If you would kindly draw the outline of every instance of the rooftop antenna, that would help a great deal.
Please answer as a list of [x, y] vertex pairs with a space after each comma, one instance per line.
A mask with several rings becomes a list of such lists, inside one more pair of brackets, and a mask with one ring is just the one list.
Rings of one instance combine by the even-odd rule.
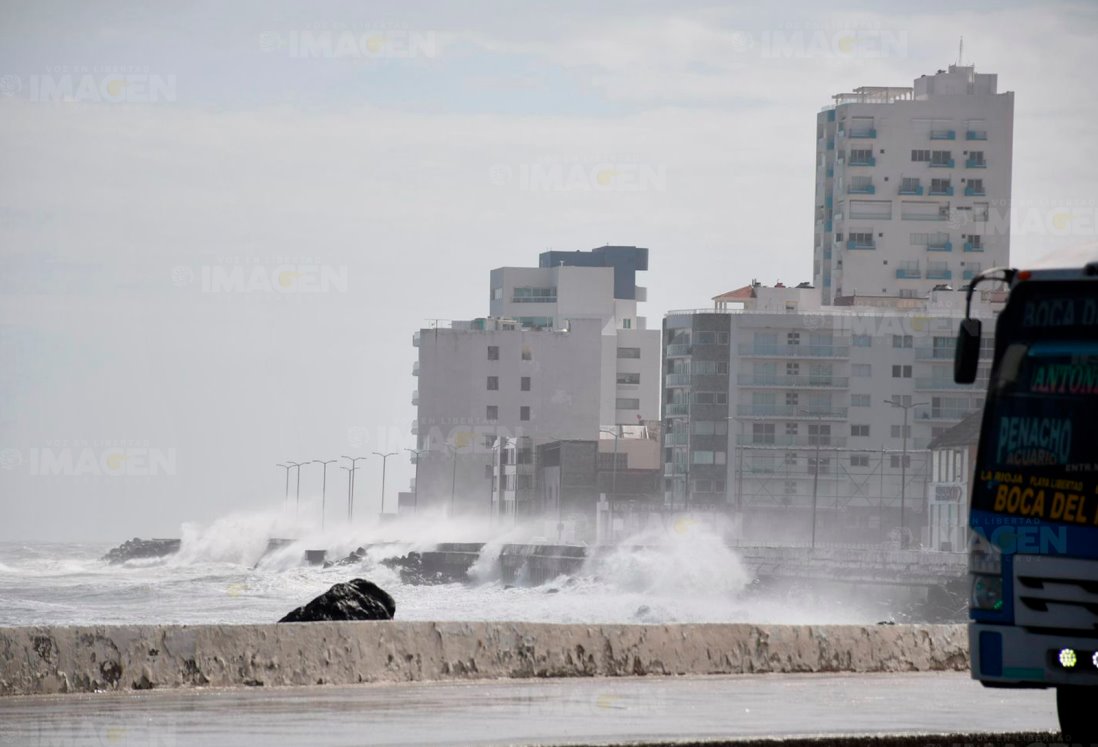
[[958, 59], [957, 66], [959, 67], [962, 65], [963, 53], [963, 36], [960, 37]]

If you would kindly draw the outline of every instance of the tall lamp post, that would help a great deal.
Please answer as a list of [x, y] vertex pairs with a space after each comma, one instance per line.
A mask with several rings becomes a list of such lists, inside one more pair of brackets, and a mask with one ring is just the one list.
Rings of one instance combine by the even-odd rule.
[[900, 536], [901, 548], [906, 548], [908, 544], [905, 521], [905, 509], [906, 477], [909, 410], [916, 407], [925, 406], [931, 404], [927, 402], [904, 404], [895, 398], [883, 401], [893, 407], [902, 408], [904, 413], [902, 436], [901, 479], [900, 514]]
[[450, 501], [448, 518], [453, 518], [455, 503], [456, 483], [457, 447], [450, 444], [446, 444], [446, 448], [450, 452], [452, 461], [452, 475]]
[[419, 463], [421, 455], [427, 451], [408, 448], [406, 446], [405, 450], [412, 454], [414, 460], [415, 468], [413, 500], [413, 513], [418, 512]]
[[289, 472], [293, 465], [289, 464], [280, 463], [275, 466], [285, 469], [285, 486], [284, 505], [288, 503], [289, 493]]
[[326, 471], [329, 464], [337, 462], [339, 460], [333, 459], [331, 460], [313, 460], [314, 463], [319, 463], [323, 465], [322, 494], [322, 531], [324, 530], [326, 521]]
[[616, 494], [616, 478], [618, 459], [618, 443], [621, 425], [615, 425], [612, 429], [604, 428], [599, 429], [601, 433], [607, 433], [613, 435], [614, 439], [614, 446], [612, 468], [612, 474], [611, 495], [608, 501], [608, 530], [611, 540], [613, 539], [613, 501]]
[[818, 497], [818, 483], [820, 460], [820, 445], [823, 438], [820, 427], [823, 415], [822, 413], [813, 413], [808, 410], [798, 410], [799, 414], [804, 415], [814, 415], [817, 419], [817, 430], [815, 437], [809, 436], [814, 441], [815, 447], [813, 479], [812, 504], [811, 543], [811, 547], [814, 551], [816, 544], [817, 517]]
[[382, 458], [383, 462], [383, 466], [381, 480], [381, 487], [380, 514], [384, 514], [385, 485], [386, 479], [387, 458], [397, 455], [398, 452], [381, 453], [381, 452], [373, 452], [373, 454]]
[[348, 522], [350, 523], [353, 517], [353, 503], [355, 483], [355, 473], [357, 469], [357, 462], [366, 460], [367, 456], [353, 457], [341, 454], [341, 458], [350, 460], [351, 466], [349, 473], [350, 484], [348, 506]]
[[286, 463], [296, 469], [295, 509], [295, 517], [299, 515], [300, 503], [300, 486], [301, 466], [309, 462], [300, 462], [300, 463], [289, 461]]

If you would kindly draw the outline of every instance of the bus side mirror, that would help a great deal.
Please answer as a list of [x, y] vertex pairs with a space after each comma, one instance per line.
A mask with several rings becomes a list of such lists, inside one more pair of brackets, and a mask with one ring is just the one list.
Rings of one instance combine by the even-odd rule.
[[963, 320], [960, 325], [955, 352], [954, 367], [954, 381], [959, 384], [970, 384], [975, 382], [980, 353], [982, 324], [980, 320], [969, 318]]

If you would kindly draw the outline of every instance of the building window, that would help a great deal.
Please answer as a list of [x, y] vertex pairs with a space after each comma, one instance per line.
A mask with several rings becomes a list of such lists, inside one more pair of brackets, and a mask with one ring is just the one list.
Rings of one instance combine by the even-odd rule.
[[499, 376], [488, 376], [487, 379], [487, 391], [498, 391], [499, 387]]
[[641, 351], [639, 347], [619, 347], [617, 350], [617, 357], [620, 359], [637, 359], [641, 358]]
[[499, 360], [499, 346], [488, 346], [487, 351], [487, 359], [494, 361]]
[[790, 422], [785, 424], [785, 434], [788, 436], [794, 436], [798, 435], [799, 431], [799, 424], [794, 422]]
[[501, 287], [491, 288], [491, 300], [498, 301], [503, 299], [503, 288]]
[[523, 346], [521, 353], [521, 361], [532, 361], [532, 352], [529, 347]]
[[871, 377], [872, 373], [872, 368], [871, 364], [851, 364], [851, 373], [853, 377]]
[[929, 162], [931, 157], [930, 150], [928, 149], [913, 149], [911, 152], [911, 160], [914, 162]]
[[531, 377], [527, 376], [520, 377], [520, 387], [521, 391], [531, 391]]
[[894, 438], [904, 438], [902, 437], [910, 438], [911, 434], [911, 426], [893, 425], [891, 427], [891, 437]]
[[717, 335], [717, 345], [729, 345], [729, 333], [725, 332], [719, 332]]
[[623, 328], [624, 329], [631, 329], [632, 327], [632, 321], [630, 318], [626, 318], [622, 320]]
[[940, 151], [936, 150], [931, 153], [930, 163], [934, 165], [943, 166], [950, 165], [952, 161], [952, 152], [944, 150]]
[[530, 421], [530, 406], [520, 406], [520, 415], [519, 419], [522, 421]]
[[800, 372], [799, 363], [795, 362], [786, 362], [786, 376], [798, 376]]
[[868, 348], [872, 346], [872, 336], [867, 334], [858, 334], [852, 336], [852, 343], [854, 347], [863, 347]]
[[901, 455], [890, 455], [890, 468], [900, 468], [902, 460], [904, 463], [904, 468], [910, 468], [911, 464], [911, 456], [901, 457]]
[[616, 398], [616, 408], [620, 410], [639, 410], [640, 402], [639, 398]]
[[785, 404], [788, 406], [794, 406], [798, 405], [798, 401], [799, 397], [797, 392], [785, 392]]
[[786, 495], [795, 495], [798, 493], [797, 484], [796, 480], [784, 480], [784, 491]]
[[870, 426], [867, 424], [851, 424], [851, 437], [869, 437], [870, 433]]
[[796, 466], [798, 457], [797, 452], [784, 452], [784, 465], [789, 466]]
[[892, 365], [892, 378], [912, 378], [912, 365]]
[[635, 373], [619, 372], [617, 375], [617, 384], [640, 384], [640, 373]]
[[694, 433], [697, 435], [727, 435], [727, 421], [707, 421], [699, 420], [693, 422]]
[[851, 467], [869, 467], [869, 456], [865, 454], [852, 454], [849, 461]]
[[498, 406], [494, 405], [488, 405], [486, 408], [486, 419], [489, 421], [494, 421], [498, 420]]
[[871, 407], [871, 396], [868, 394], [851, 394], [851, 398], [850, 401], [851, 407]]
[[752, 423], [752, 441], [757, 444], [771, 444], [775, 443], [775, 426], [771, 423]]
[[517, 287], [513, 289], [513, 297], [512, 299], [514, 303], [555, 303], [557, 300], [557, 288]]
[[693, 396], [693, 402], [696, 404], [715, 404], [722, 405], [727, 403], [727, 393], [723, 392], [695, 392]]
[[892, 335], [892, 347], [897, 349], [904, 348], [913, 348], [913, 335]]

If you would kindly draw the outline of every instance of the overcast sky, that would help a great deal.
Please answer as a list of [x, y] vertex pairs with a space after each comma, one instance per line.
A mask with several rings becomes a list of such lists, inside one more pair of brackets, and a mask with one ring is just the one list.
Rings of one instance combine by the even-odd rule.
[[[487, 313], [489, 269], [504, 265], [533, 265], [543, 249], [584, 250], [607, 243], [650, 247], [648, 322], [655, 327], [667, 309], [706, 306], [711, 296], [751, 281], [811, 280], [815, 115], [832, 94], [862, 85], [903, 85], [956, 61], [964, 34], [964, 62], [998, 74], [1000, 90], [1016, 91], [1013, 260], [1020, 265], [1053, 247], [1095, 241], [1098, 11], [1093, 3], [902, 3], [902, 13], [882, 14], [882, 3], [848, 3], [842, 12], [815, 2], [726, 6], [691, 2], [255, 3], [53, 3], [36, 0], [0, 6], [0, 540], [119, 539], [135, 535], [177, 536], [182, 520], [207, 521], [231, 510], [277, 505], [284, 488], [278, 462], [411, 447], [413, 331], [430, 319], [467, 318]], [[375, 506], [381, 461], [371, 457], [360, 476], [361, 499]], [[406, 455], [389, 462], [389, 501], [412, 473]], [[320, 472], [303, 472], [303, 493], [319, 492]]]

